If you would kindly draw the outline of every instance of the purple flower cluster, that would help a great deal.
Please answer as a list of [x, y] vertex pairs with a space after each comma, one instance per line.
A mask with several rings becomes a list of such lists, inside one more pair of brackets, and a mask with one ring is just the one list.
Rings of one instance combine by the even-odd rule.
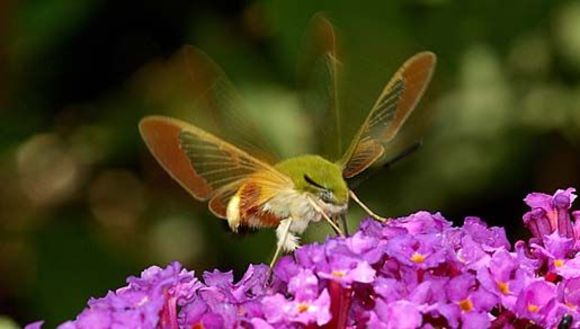
[[[58, 329], [113, 328], [211, 329], [216, 328], [399, 328], [580, 328], [580, 211], [570, 212], [575, 189], [557, 190], [553, 196], [537, 193], [529, 194], [524, 201], [532, 208], [522, 219], [534, 236], [527, 242], [519, 241], [512, 248], [502, 228], [490, 227], [476, 217], [467, 217], [462, 227], [454, 227], [438, 213], [420, 212], [382, 224], [372, 220], [363, 221], [359, 230], [348, 238], [330, 238], [325, 243], [305, 245], [279, 261], [270, 276], [266, 265], [251, 265], [239, 281], [235, 282], [232, 272], [213, 271], [204, 273], [202, 282], [175, 262], [164, 269], [155, 266], [145, 270], [139, 278], [128, 278], [128, 285], [97, 299], [90, 300], [86, 309], [73, 320], [60, 325]], [[36, 322], [27, 328], [40, 328], [42, 323]]]

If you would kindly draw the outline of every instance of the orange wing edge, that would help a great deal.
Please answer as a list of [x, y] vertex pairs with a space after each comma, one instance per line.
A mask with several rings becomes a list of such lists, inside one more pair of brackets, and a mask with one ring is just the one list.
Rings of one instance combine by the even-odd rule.
[[177, 119], [161, 116], [148, 116], [139, 121], [139, 130], [142, 137], [154, 157], [167, 172], [176, 181], [196, 199], [202, 201], [206, 201], [210, 198], [213, 191], [210, 185], [199, 175], [196, 172], [185, 153], [181, 149], [179, 139], [179, 135], [186, 123]]

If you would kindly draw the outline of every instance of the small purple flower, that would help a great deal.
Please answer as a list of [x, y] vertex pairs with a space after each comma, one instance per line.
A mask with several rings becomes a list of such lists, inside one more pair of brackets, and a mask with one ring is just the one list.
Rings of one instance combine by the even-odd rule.
[[558, 298], [560, 302], [568, 307], [572, 310], [580, 312], [580, 275], [577, 277], [565, 280], [558, 286], [557, 292]]
[[[480, 268], [485, 267], [489, 264], [491, 257], [490, 253], [486, 252], [482, 245], [474, 240], [471, 235], [463, 234], [458, 235], [460, 236], [456, 236], [458, 239], [454, 245], [448, 246], [454, 249], [455, 254], [457, 257], [457, 261], [462, 263], [465, 266], [470, 269], [476, 270]], [[452, 231], [448, 233], [455, 235], [456, 231]]]
[[525, 286], [531, 274], [526, 272], [520, 265], [516, 257], [505, 250], [498, 250], [493, 256], [488, 266], [480, 268], [477, 273], [478, 280], [485, 289], [494, 294], [500, 299], [502, 304], [509, 309], [512, 309], [521, 291]]
[[576, 278], [580, 276], [580, 253], [578, 254], [577, 254], [575, 258], [571, 259], [565, 260], [561, 266], [557, 268], [557, 273], [563, 277], [564, 278]]
[[[356, 243], [335, 243], [338, 241], [330, 241], [326, 248], [326, 262], [321, 262], [317, 272], [319, 277], [339, 282], [344, 286], [349, 286], [354, 282], [365, 283], [369, 283], [374, 280], [376, 271], [370, 265], [366, 260], [361, 259], [362, 255], [358, 255], [352, 252], [353, 247], [358, 252], [364, 251], [354, 247]], [[355, 241], [361, 241], [357, 237]], [[353, 239], [349, 239], [351, 242]]]
[[556, 299], [556, 287], [554, 284], [538, 279], [537, 281], [533, 282], [524, 288], [518, 297], [514, 310], [515, 314], [530, 320], [542, 325], [546, 323], [545, 315], [549, 309], [550, 304]]
[[479, 217], [466, 217], [464, 223], [462, 230], [473, 239], [473, 241], [481, 245], [482, 248], [487, 252], [492, 252], [499, 249], [510, 249], [510, 244], [507, 238], [504, 228], [494, 227], [489, 228]]
[[345, 241], [345, 243], [349, 250], [353, 254], [365, 260], [370, 264], [374, 264], [378, 262], [383, 255], [383, 249], [386, 244], [384, 240], [377, 239], [377, 238], [366, 235], [360, 231], [357, 232], [351, 237]]
[[307, 269], [302, 269], [298, 274], [291, 279], [288, 285], [288, 292], [294, 295], [295, 299], [300, 300], [309, 300], [316, 299], [319, 294], [319, 282], [318, 278], [311, 270]]
[[[330, 309], [330, 296], [326, 288], [320, 294], [314, 293], [317, 289], [313, 287], [318, 285], [318, 280], [311, 271], [303, 271], [295, 281], [300, 281], [307, 282], [308, 287], [303, 291], [295, 291], [296, 294], [293, 300], [289, 300], [281, 294], [276, 294], [272, 296], [267, 296], [262, 299], [262, 304], [266, 320], [271, 324], [292, 323], [301, 323], [306, 325], [315, 323], [320, 326], [329, 322], [331, 318]], [[299, 283], [295, 282], [292, 286], [298, 288]]]
[[529, 273], [533, 273], [542, 265], [542, 261], [536, 258], [532, 255], [526, 242], [520, 240], [515, 243], [514, 246], [516, 257], [520, 265], [525, 271]]
[[332, 280], [339, 282], [343, 285], [348, 286], [355, 282], [366, 283], [370, 283], [374, 280], [376, 271], [365, 261], [355, 263], [347, 262], [337, 262], [332, 263], [330, 272], [318, 272], [319, 277]]
[[573, 253], [574, 242], [572, 239], [563, 237], [555, 232], [551, 234], [543, 237], [543, 245], [532, 244], [532, 248], [536, 251], [537, 256], [547, 264], [548, 270], [552, 273], [554, 273], [568, 277], [576, 275], [580, 272], [580, 267], [576, 267], [572, 259], [571, 262], [569, 258]]
[[544, 236], [556, 231], [562, 236], [570, 238], [574, 238], [574, 232], [569, 212], [571, 205], [576, 197], [574, 188], [569, 188], [565, 190], [557, 190], [553, 196], [541, 193], [531, 193], [523, 200], [533, 209], [525, 214], [523, 218], [526, 225], [532, 233], [534, 237], [540, 239]]
[[485, 290], [479, 287], [475, 277], [470, 274], [462, 274], [450, 280], [447, 287], [447, 295], [450, 302], [446, 307], [447, 309], [446, 316], [451, 326], [455, 327], [460, 320], [462, 327], [477, 328], [483, 328], [488, 327], [491, 322], [488, 313], [498, 302], [498, 298]]
[[438, 234], [432, 233], [433, 234], [410, 235], [400, 235], [388, 241], [386, 248], [387, 254], [398, 260], [401, 264], [421, 268], [426, 268], [435, 267], [446, 260], [446, 249], [443, 247], [441, 239]]

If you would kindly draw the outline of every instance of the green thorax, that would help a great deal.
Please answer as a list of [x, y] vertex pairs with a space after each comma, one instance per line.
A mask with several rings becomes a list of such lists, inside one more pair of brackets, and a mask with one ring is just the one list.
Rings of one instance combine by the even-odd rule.
[[[290, 158], [280, 162], [274, 166], [281, 172], [289, 176], [293, 181], [298, 191], [309, 192], [319, 196], [326, 189], [326, 196], [331, 191], [332, 199], [332, 203], [343, 204], [348, 201], [348, 187], [342, 175], [342, 170], [340, 166], [316, 155], [304, 155], [296, 157]], [[323, 187], [323, 188], [318, 187], [309, 182], [308, 178]]]

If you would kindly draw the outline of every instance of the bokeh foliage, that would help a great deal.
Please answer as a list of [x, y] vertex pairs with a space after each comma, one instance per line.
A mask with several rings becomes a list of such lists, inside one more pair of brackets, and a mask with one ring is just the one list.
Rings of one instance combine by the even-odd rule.
[[[0, 328], [12, 328], [8, 317], [21, 324], [44, 317], [50, 327], [74, 316], [90, 296], [100, 296], [146, 266], [177, 259], [197, 271], [212, 267], [235, 268], [238, 274], [250, 262], [265, 262], [273, 252], [273, 233], [266, 231], [239, 238], [228, 232], [222, 222], [211, 217], [204, 205], [194, 201], [167, 176], [150, 156], [139, 137], [136, 124], [143, 115], [157, 113], [187, 117], [187, 107], [158, 108], [157, 96], [177, 85], [171, 73], [153, 72], [151, 66], [168, 59], [184, 44], [193, 44], [208, 53], [225, 71], [243, 95], [251, 119], [258, 123], [282, 153], [293, 154], [314, 146], [319, 130], [309, 114], [302, 110], [296, 72], [312, 14], [322, 11], [336, 24], [341, 46], [341, 98], [346, 140], [354, 133], [384, 84], [400, 63], [417, 51], [428, 49], [438, 54], [439, 61], [433, 82], [401, 139], [403, 144], [422, 138], [425, 143], [419, 152], [360, 186], [359, 194], [381, 213], [394, 217], [422, 209], [442, 212], [449, 218], [460, 222], [465, 215], [479, 215], [492, 224], [505, 225], [512, 239], [521, 236], [522, 196], [531, 191], [553, 192], [557, 187], [580, 186], [580, 4], [576, 1], [526, 0], [504, 1], [401, 0], [397, 1], [248, 1], [76, 1], [53, 0], [18, 2], [11, 0], [0, 3], [0, 272], [0, 316]], [[305, 239], [321, 239], [329, 230], [316, 224]], [[363, 214], [353, 206], [352, 217], [354, 223]]]

